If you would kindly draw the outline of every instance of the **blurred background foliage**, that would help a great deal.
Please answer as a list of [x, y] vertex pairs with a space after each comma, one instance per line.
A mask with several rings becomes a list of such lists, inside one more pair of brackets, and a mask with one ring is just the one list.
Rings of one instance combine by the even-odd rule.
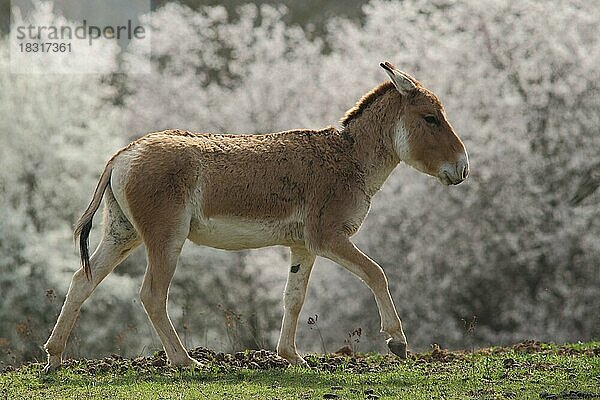
[[[373, 201], [371, 213], [354, 241], [385, 268], [412, 350], [426, 349], [433, 342], [449, 348], [498, 345], [529, 338], [559, 342], [598, 339], [600, 332], [600, 210], [598, 155], [600, 144], [600, 43], [596, 32], [600, 17], [600, 2], [567, 0], [503, 2], [488, 0], [477, 2], [440, 0], [295, 2], [188, 1], [155, 3], [145, 22], [152, 30], [152, 52], [148, 54], [132, 46], [123, 57], [152, 59], [153, 73], [148, 75], [125, 75], [116, 70], [109, 75], [10, 75], [7, 38], [0, 39], [0, 306], [0, 362], [4, 364], [43, 359], [42, 346], [54, 323], [79, 258], [71, 241], [71, 226], [88, 202], [104, 163], [120, 146], [145, 133], [170, 128], [217, 132], [267, 132], [302, 127], [315, 129], [334, 123], [367, 91], [387, 79], [377, 64], [387, 59], [418, 78], [443, 99], [451, 122], [465, 143], [471, 159], [471, 177], [459, 187], [447, 188], [401, 164]], [[186, 244], [170, 294], [170, 314], [186, 346], [209, 346], [221, 352], [248, 348], [275, 348], [282, 313], [281, 298], [289, 261], [286, 249], [276, 248], [231, 253]], [[67, 349], [67, 357], [94, 357], [116, 352], [130, 356], [156, 351], [161, 345], [144, 314], [137, 293], [146, 262], [141, 248], [111, 274], [86, 304]], [[375, 304], [369, 289], [343, 269], [325, 260], [318, 260], [299, 325], [298, 345], [301, 352], [322, 351], [319, 335], [305, 321], [315, 314], [329, 352], [345, 345], [349, 332], [362, 327], [360, 351], [385, 351]], [[10, 8], [2, 0], [0, 10], [5, 20]], [[98, 235], [99, 216], [92, 234]]]

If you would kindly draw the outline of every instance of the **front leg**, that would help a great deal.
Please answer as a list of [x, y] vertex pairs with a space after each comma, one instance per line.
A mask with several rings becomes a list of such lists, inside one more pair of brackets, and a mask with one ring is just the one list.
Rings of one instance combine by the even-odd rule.
[[381, 331], [387, 333], [390, 337], [387, 342], [390, 350], [395, 354], [402, 358], [407, 358], [407, 343], [405, 335], [403, 331], [401, 322], [390, 294], [388, 284], [387, 278], [382, 268], [376, 263], [354, 246], [347, 237], [339, 237], [334, 240], [331, 240], [319, 254], [341, 265], [364, 281], [374, 294], [380, 315], [381, 321]]
[[277, 347], [277, 352], [279, 356], [286, 359], [293, 365], [305, 364], [305, 360], [299, 355], [296, 348], [295, 339], [298, 318], [304, 301], [309, 279], [315, 259], [315, 256], [302, 247], [291, 247], [291, 264], [284, 293], [284, 313], [280, 335]]

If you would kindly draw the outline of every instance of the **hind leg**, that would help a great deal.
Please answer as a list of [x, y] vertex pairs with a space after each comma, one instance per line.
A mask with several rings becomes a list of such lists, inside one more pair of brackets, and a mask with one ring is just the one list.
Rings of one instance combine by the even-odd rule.
[[141, 243], [136, 231], [126, 218], [117, 204], [109, 188], [105, 194], [105, 202], [103, 232], [103, 236], [97, 248], [89, 260], [92, 272], [92, 281], [88, 281], [82, 267], [73, 275], [67, 295], [58, 319], [48, 340], [44, 346], [48, 356], [48, 362], [43, 371], [48, 373], [60, 366], [63, 352], [83, 302], [89, 297], [100, 282], [122, 261], [128, 256], [131, 251]]
[[[169, 229], [166, 223], [161, 227], [163, 235], [145, 233], [145, 242], [147, 250], [148, 265], [140, 291], [140, 298], [148, 316], [155, 330], [159, 337], [171, 364], [178, 366], [195, 366], [200, 364], [189, 356], [176, 332], [167, 312], [168, 294], [169, 287], [175, 271], [179, 254], [189, 232], [189, 221], [185, 224], [174, 224]], [[161, 240], [156, 240], [156, 237], [168, 238]], [[146, 237], [152, 237], [154, 240], [146, 240]], [[165, 234], [165, 230], [170, 233]]]

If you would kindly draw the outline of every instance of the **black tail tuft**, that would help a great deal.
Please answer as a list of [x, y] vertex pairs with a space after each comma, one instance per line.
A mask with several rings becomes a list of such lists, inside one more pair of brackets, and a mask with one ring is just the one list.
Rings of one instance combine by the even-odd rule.
[[89, 219], [83, 226], [79, 238], [80, 253], [81, 259], [81, 263], [87, 278], [90, 282], [92, 279], [92, 275], [90, 266], [89, 251], [89, 236], [92, 226], [92, 219]]

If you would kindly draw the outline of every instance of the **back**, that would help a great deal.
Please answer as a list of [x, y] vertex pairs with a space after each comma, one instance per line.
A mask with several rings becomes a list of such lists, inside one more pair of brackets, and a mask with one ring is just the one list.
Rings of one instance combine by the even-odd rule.
[[[167, 131], [150, 134], [136, 141], [129, 151], [135, 154], [130, 166], [129, 176], [148, 177], [148, 182], [137, 189], [144, 191], [143, 197], [156, 197], [155, 202], [169, 193], [171, 202], [183, 196], [194, 202], [201, 218], [220, 217], [239, 217], [247, 219], [283, 219], [306, 212], [307, 205], [322, 202], [332, 190], [351, 182], [353, 186], [360, 184], [361, 178], [359, 167], [352, 157], [351, 142], [332, 127], [319, 131], [301, 130], [262, 135], [237, 135], [195, 134], [184, 131]], [[149, 185], [155, 189], [148, 190]]]

